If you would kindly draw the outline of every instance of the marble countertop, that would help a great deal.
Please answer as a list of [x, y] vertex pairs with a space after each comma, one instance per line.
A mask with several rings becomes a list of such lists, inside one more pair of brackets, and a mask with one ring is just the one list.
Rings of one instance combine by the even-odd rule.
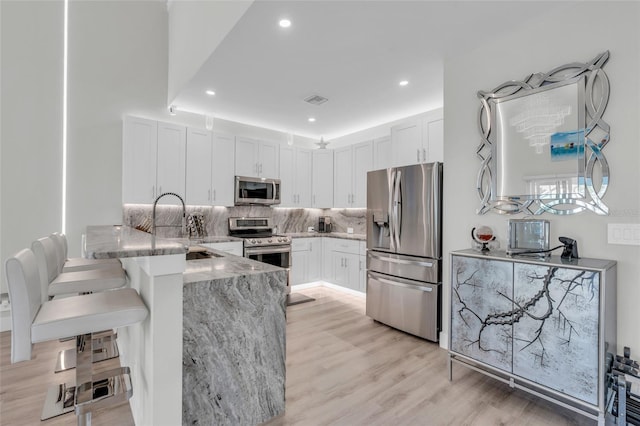
[[230, 236], [206, 236], [206, 237], [188, 240], [192, 243], [190, 244], [209, 243], [215, 243], [234, 242], [238, 241], [241, 242], [244, 240], [241, 238]]
[[188, 240], [178, 240], [155, 237], [149, 233], [143, 232], [127, 226], [115, 225], [105, 225], [101, 226], [88, 226], [86, 233], [86, 257], [98, 259], [111, 258], [119, 258], [183, 254], [187, 252], [189, 243], [184, 243]]
[[183, 282], [184, 284], [228, 278], [253, 275], [268, 272], [282, 271], [284, 269], [265, 263], [238, 256], [225, 252], [213, 249], [207, 248], [207, 252], [213, 253], [215, 257], [205, 259], [189, 260], [186, 263], [186, 268], [183, 275]]
[[335, 232], [328, 233], [308, 232], [300, 232], [298, 233], [283, 233], [282, 235], [290, 236], [292, 238], [304, 238], [323, 237], [327, 237], [353, 240], [366, 241], [366, 234], [354, 234]]

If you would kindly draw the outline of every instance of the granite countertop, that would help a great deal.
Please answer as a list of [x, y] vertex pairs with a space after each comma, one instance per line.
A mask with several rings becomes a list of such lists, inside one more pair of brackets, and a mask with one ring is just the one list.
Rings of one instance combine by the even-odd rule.
[[304, 238], [323, 237], [327, 237], [353, 240], [366, 241], [366, 234], [353, 234], [337, 232], [326, 233], [312, 232], [299, 232], [297, 233], [283, 233], [282, 235], [288, 236], [292, 238]]
[[208, 236], [200, 238], [190, 240], [191, 243], [215, 243], [234, 242], [238, 241], [241, 242], [244, 240], [241, 238], [230, 236]]
[[143, 232], [127, 226], [117, 225], [105, 225], [101, 226], [88, 226], [86, 233], [86, 257], [98, 259], [111, 258], [119, 258], [183, 254], [187, 252], [188, 248], [188, 244], [181, 240], [170, 239], [155, 237], [149, 233]]
[[265, 263], [238, 256], [225, 252], [213, 249], [207, 248], [206, 252], [213, 253], [215, 257], [187, 261], [185, 270], [183, 276], [183, 283], [188, 284], [198, 282], [242, 276], [254, 275], [269, 272], [283, 271], [284, 269]]

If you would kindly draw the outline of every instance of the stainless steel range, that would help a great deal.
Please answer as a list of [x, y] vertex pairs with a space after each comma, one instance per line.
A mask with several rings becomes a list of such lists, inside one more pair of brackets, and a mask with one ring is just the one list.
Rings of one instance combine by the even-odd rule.
[[291, 264], [291, 236], [274, 235], [272, 231], [272, 223], [270, 218], [257, 218], [235, 217], [229, 219], [229, 235], [231, 236], [243, 238], [244, 257], [287, 269], [288, 273], [287, 286], [287, 293], [290, 293], [290, 279], [289, 279]]

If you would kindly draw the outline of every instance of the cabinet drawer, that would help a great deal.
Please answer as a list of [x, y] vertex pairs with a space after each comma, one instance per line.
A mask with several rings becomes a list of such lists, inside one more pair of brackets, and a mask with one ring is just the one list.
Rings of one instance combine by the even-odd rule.
[[344, 253], [356, 254], [360, 254], [360, 242], [356, 240], [352, 240], [340, 239], [333, 238], [331, 241], [331, 246], [333, 251], [336, 251]]
[[304, 251], [310, 251], [311, 243], [310, 238], [293, 238], [292, 241], [291, 247], [293, 252]]

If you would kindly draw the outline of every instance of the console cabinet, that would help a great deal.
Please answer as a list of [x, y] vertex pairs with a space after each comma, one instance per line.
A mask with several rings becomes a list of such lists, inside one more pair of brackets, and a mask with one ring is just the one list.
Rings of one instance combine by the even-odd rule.
[[607, 352], [616, 353], [616, 262], [607, 260], [583, 259], [567, 261], [556, 256], [547, 259], [511, 258], [502, 253], [483, 254], [472, 250], [451, 253], [451, 303], [449, 359], [463, 364], [471, 365], [515, 386], [528, 390], [553, 401], [567, 403], [577, 411], [590, 417], [604, 420], [605, 382], [605, 361]]

